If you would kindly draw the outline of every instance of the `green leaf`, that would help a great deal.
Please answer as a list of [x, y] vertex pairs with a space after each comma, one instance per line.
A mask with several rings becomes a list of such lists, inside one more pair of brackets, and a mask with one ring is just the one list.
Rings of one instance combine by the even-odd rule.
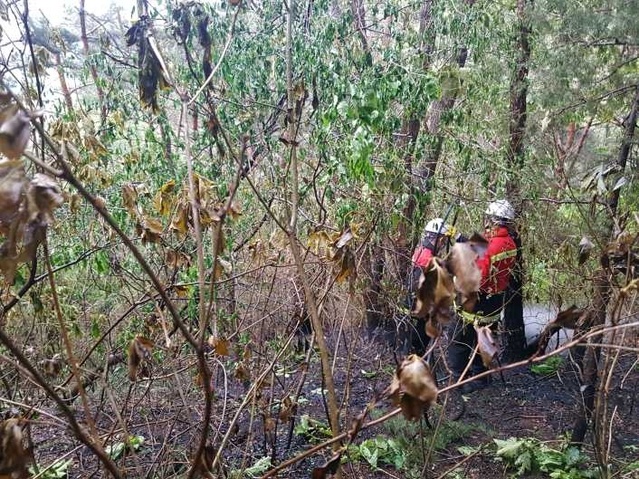
[[96, 267], [96, 271], [101, 274], [108, 272], [109, 268], [109, 262], [107, 254], [103, 251], [98, 251], [94, 258], [94, 262]]
[[68, 477], [68, 470], [73, 461], [72, 459], [64, 460], [61, 459], [56, 461], [49, 466], [45, 468], [37, 468], [38, 472], [36, 472], [36, 467], [29, 467], [29, 471], [32, 476], [36, 476], [42, 479], [62, 479]]
[[518, 467], [518, 474], [521, 475], [527, 472], [532, 471], [533, 463], [533, 457], [530, 451], [525, 451], [518, 455], [513, 464]]
[[457, 449], [459, 453], [465, 456], [469, 456], [474, 454], [478, 452], [479, 448], [480, 447], [465, 446], [461, 446], [457, 448]]
[[517, 457], [521, 452], [524, 441], [515, 438], [511, 438], [506, 440], [493, 439], [498, 448], [495, 455], [509, 459], [513, 459]]
[[93, 318], [91, 324], [91, 331], [90, 333], [92, 338], [96, 339], [100, 337], [101, 333], [99, 322], [99, 318]]
[[244, 472], [245, 475], [251, 478], [262, 476], [271, 466], [271, 458], [267, 456], [261, 458], [254, 464], [251, 467], [247, 468]]

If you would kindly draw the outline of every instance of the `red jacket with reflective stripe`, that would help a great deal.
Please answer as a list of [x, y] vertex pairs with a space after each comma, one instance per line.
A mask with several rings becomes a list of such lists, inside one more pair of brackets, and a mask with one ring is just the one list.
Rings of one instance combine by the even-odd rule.
[[508, 232], [507, 228], [500, 226], [495, 229], [487, 236], [488, 242], [486, 254], [482, 257], [477, 259], [477, 263], [482, 273], [482, 280], [480, 292], [487, 294], [501, 293], [507, 289], [516, 260], [517, 251], [515, 242]]
[[412, 257], [412, 261], [414, 266], [421, 267], [423, 268], [427, 266], [433, 256], [433, 252], [425, 246], [419, 245], [415, 250]]

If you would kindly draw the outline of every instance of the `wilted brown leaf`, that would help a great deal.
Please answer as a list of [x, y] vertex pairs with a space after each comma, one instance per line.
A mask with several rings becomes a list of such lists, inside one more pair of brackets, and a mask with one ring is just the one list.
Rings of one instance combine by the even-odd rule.
[[159, 243], [163, 229], [161, 222], [155, 219], [145, 216], [140, 216], [140, 222], [136, 224], [136, 230], [137, 234], [141, 237], [143, 243]]
[[411, 313], [418, 317], [424, 318], [432, 315], [442, 309], [447, 309], [451, 307], [454, 299], [454, 286], [453, 279], [445, 268], [442, 260], [435, 257], [431, 261], [420, 277], [416, 292], [416, 299], [415, 310]]
[[481, 283], [481, 271], [476, 262], [479, 255], [476, 248], [468, 241], [463, 243], [456, 243], [452, 248], [449, 263], [449, 268], [453, 272], [455, 289], [460, 293], [459, 305], [466, 311], [472, 311], [476, 302]]
[[153, 202], [155, 208], [158, 213], [162, 216], [167, 216], [171, 211], [174, 198], [175, 180], [170, 180], [159, 188], [154, 197]]
[[188, 232], [189, 219], [191, 215], [191, 208], [190, 204], [181, 202], [178, 206], [174, 212], [171, 223], [169, 228], [177, 232], [182, 238], [185, 237]]
[[251, 377], [248, 369], [242, 360], [241, 362], [238, 362], [235, 368], [234, 373], [235, 378], [243, 382], [249, 381]]
[[150, 340], [139, 335], [130, 342], [128, 349], [128, 374], [131, 381], [135, 382], [140, 373], [144, 373], [143, 368], [144, 363], [151, 358], [151, 355], [155, 344]]
[[79, 194], [74, 193], [69, 196], [68, 202], [68, 206], [71, 213], [77, 213], [80, 209], [82, 198]]
[[173, 269], [178, 269], [184, 266], [190, 266], [191, 262], [190, 258], [187, 254], [183, 252], [171, 249], [167, 251], [165, 257], [165, 261], [168, 266]]
[[0, 270], [4, 276], [5, 282], [7, 284], [13, 284], [18, 263], [19, 263], [19, 259], [15, 250], [15, 244], [11, 244], [9, 241], [5, 241], [0, 248]]
[[13, 221], [17, 217], [23, 197], [24, 189], [26, 182], [24, 169], [22, 161], [16, 160], [4, 160], [0, 162], [0, 222], [5, 226]]
[[329, 246], [331, 243], [331, 238], [328, 233], [324, 230], [320, 230], [318, 231], [314, 231], [309, 234], [307, 242], [308, 247], [312, 252], [318, 256], [323, 257], [329, 258]]
[[131, 183], [123, 184], [122, 191], [122, 197], [123, 205], [125, 208], [133, 218], [136, 218], [138, 214], [137, 204], [138, 196], [137, 191]]
[[477, 334], [478, 351], [486, 368], [490, 368], [492, 362], [498, 353], [498, 348], [491, 329], [487, 326], [474, 326]]
[[53, 377], [57, 376], [60, 372], [64, 363], [64, 362], [60, 354], [56, 354], [50, 359], [46, 359], [41, 362], [42, 366], [46, 376]]
[[60, 206], [63, 202], [63, 197], [56, 181], [52, 178], [40, 173], [36, 173], [30, 183], [27, 191], [29, 218], [29, 222], [38, 219], [49, 224], [53, 219], [53, 210]]
[[405, 358], [398, 368], [391, 384], [389, 392], [391, 398], [395, 405], [400, 406], [404, 415], [408, 420], [417, 420], [424, 414], [437, 399], [438, 390], [434, 379], [427, 364], [420, 356], [412, 354]]
[[[639, 290], [639, 278], [636, 278], [631, 281], [624, 287], [620, 290], [620, 293], [624, 296], [626, 296], [630, 294], [630, 292]], [[565, 327], [569, 327], [571, 326], [567, 326]]]
[[223, 356], [229, 356], [229, 348], [230, 342], [225, 338], [220, 338], [212, 336], [208, 338], [208, 344], [212, 347], [216, 354]]
[[290, 396], [286, 396], [282, 402], [279, 414], [279, 418], [282, 422], [286, 422], [290, 421], [291, 417], [295, 415], [297, 407], [297, 404], [293, 402]]
[[215, 187], [214, 183], [206, 178], [197, 174], [194, 175], [195, 185], [196, 198], [202, 206], [202, 209], [205, 209], [210, 203], [211, 197], [211, 193]]
[[109, 153], [106, 147], [102, 143], [99, 139], [92, 135], [84, 135], [83, 138], [84, 147], [86, 151], [90, 153], [91, 159], [95, 161], [99, 160], [100, 158], [108, 155]]
[[28, 114], [22, 110], [17, 105], [13, 104], [3, 108], [0, 112], [0, 152], [10, 160], [20, 159], [28, 143], [30, 134], [30, 118]]
[[29, 451], [24, 445], [25, 440], [21, 424], [21, 420], [17, 418], [11, 418], [4, 421], [0, 422], [0, 472], [10, 478], [24, 478], [28, 477], [27, 470], [27, 464], [31, 459]]
[[340, 249], [347, 245], [354, 237], [353, 233], [348, 226], [343, 232], [341, 232], [337, 238], [333, 240], [333, 246], [338, 249]]
[[336, 282], [340, 283], [349, 278], [354, 279], [356, 272], [356, 266], [355, 259], [354, 255], [350, 249], [345, 247], [340, 249], [343, 253], [339, 261], [339, 266], [340, 270], [336, 278]]

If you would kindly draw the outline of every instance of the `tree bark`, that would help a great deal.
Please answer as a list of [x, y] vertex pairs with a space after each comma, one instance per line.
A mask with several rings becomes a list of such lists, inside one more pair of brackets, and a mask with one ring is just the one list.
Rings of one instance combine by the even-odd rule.
[[365, 11], [364, 7], [363, 0], [351, 0], [350, 4], [356, 30], [359, 36], [365, 56], [365, 61], [368, 66], [372, 65], [372, 56], [366, 33]]
[[[595, 346], [587, 346], [582, 361], [582, 374], [580, 388], [582, 396], [579, 406], [579, 412], [573, 426], [571, 437], [571, 442], [577, 444], [583, 443], [593, 412], [595, 403], [599, 390], [599, 368], [598, 368], [600, 349]], [[593, 307], [595, 320], [588, 328], [606, 325], [607, 308], [612, 292], [611, 280], [606, 269], [602, 268], [596, 274], [593, 282], [594, 296]], [[631, 150], [639, 114], [639, 84], [637, 84], [629, 115], [625, 121], [625, 129], [622, 142], [616, 162], [618, 174], [622, 175], [626, 168]], [[621, 187], [610, 192], [607, 202], [608, 212], [608, 223], [607, 227], [609, 238], [614, 239], [614, 233]], [[598, 429], [607, 425], [594, 422], [593, 426], [595, 439], [600, 437]], [[607, 254], [604, 250], [603, 255]]]
[[67, 109], [67, 113], [71, 114], [73, 111], [73, 104], [70, 92], [67, 84], [61, 57], [61, 53], [54, 53], [54, 56], [56, 64], [56, 71], [57, 71], [60, 83], [66, 109]]
[[383, 250], [379, 244], [372, 244], [370, 248], [369, 259], [370, 280], [364, 292], [364, 303], [366, 310], [366, 325], [369, 336], [373, 337], [387, 329], [385, 322], [386, 315], [383, 307], [382, 296], [382, 280], [385, 269], [385, 258]]
[[105, 123], [107, 114], [104, 91], [100, 85], [97, 71], [93, 62], [89, 59], [90, 53], [86, 27], [86, 21], [85, 0], [80, 0], [80, 5], [79, 12], [81, 32], [81, 40], [83, 47], [83, 51], [89, 66], [90, 73], [95, 85], [100, 106], [101, 123]]
[[[514, 205], [520, 215], [522, 208], [519, 174], [525, 163], [524, 141], [527, 117], [527, 101], [529, 61], [531, 52], [529, 43], [530, 27], [527, 11], [530, 7], [530, 0], [517, 0], [516, 11], [518, 22], [518, 31], [516, 43], [516, 53], [517, 57], [514, 75], [510, 87], [510, 139], [507, 154], [507, 163], [509, 170], [513, 172], [506, 185], [506, 195]], [[518, 244], [518, 252], [515, 273], [509, 287], [507, 301], [504, 310], [504, 323], [505, 333], [503, 339], [505, 344], [504, 356], [507, 361], [516, 361], [525, 357], [526, 347], [526, 341], [523, 317], [523, 257], [521, 244]]]

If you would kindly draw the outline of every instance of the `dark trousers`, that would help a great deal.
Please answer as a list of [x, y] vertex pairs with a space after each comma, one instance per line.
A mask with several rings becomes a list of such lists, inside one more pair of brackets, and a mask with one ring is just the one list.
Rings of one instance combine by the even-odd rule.
[[[477, 335], [474, 326], [463, 321], [460, 315], [455, 315], [455, 319], [449, 331], [450, 343], [448, 349], [448, 363], [454, 376], [459, 378], [468, 364], [477, 344]], [[475, 313], [487, 316], [498, 315], [503, 307], [503, 295], [499, 295], [493, 295], [489, 297], [481, 296], [474, 310]], [[474, 358], [466, 377], [474, 376], [487, 370], [478, 352]], [[494, 333], [499, 323], [496, 321], [490, 326]]]
[[428, 347], [431, 338], [426, 333], [426, 319], [422, 318], [411, 318], [411, 339], [410, 352], [420, 356], [424, 356]]

